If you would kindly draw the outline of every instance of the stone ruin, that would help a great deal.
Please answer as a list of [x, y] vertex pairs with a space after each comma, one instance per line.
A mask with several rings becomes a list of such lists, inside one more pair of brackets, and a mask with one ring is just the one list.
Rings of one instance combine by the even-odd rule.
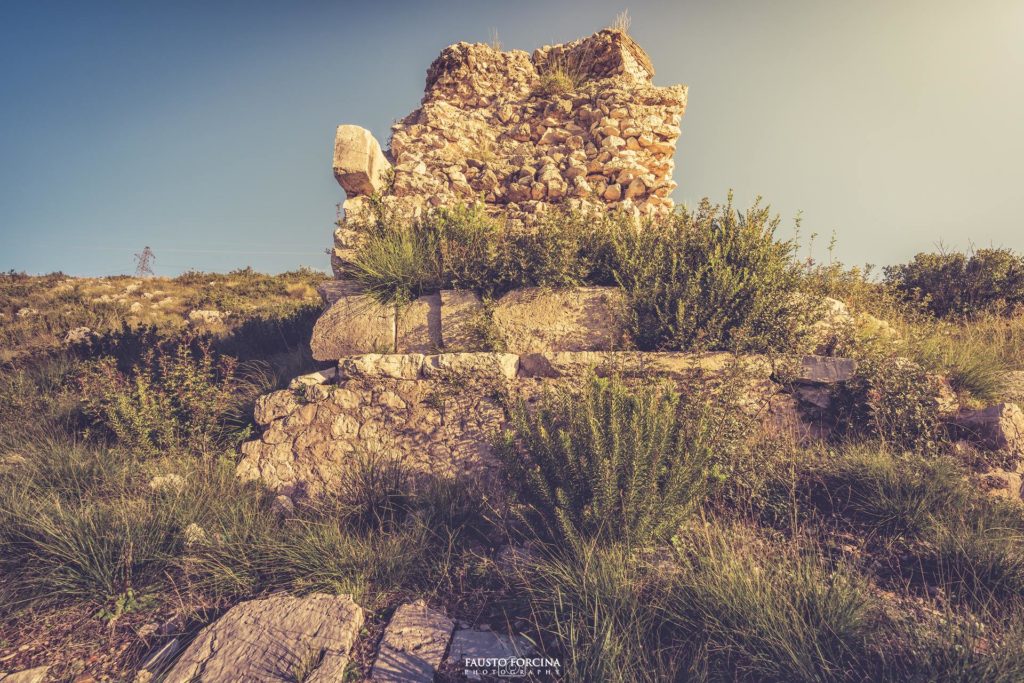
[[[422, 106], [394, 125], [388, 151], [362, 127], [339, 126], [334, 149], [334, 173], [347, 195], [331, 261], [337, 277], [320, 288], [328, 308], [315, 325], [311, 343], [314, 358], [335, 364], [330, 369], [295, 379], [289, 388], [260, 398], [254, 415], [263, 433], [243, 445], [238, 476], [258, 480], [288, 499], [282, 505], [333, 488], [357, 452], [371, 451], [401, 458], [416, 472], [437, 477], [469, 477], [482, 484], [495, 480], [490, 437], [504, 426], [501, 392], [531, 401], [553, 386], [575, 383], [590, 372], [675, 382], [684, 388], [695, 380], [712, 383], [741, 372], [747, 385], [742, 407], [752, 417], [751, 439], [768, 432], [815, 439], [828, 433], [831, 398], [856, 370], [852, 360], [811, 355], [797, 360], [795, 374], [781, 372], [765, 357], [631, 351], [625, 341], [622, 290], [595, 286], [555, 291], [528, 289], [512, 291], [486, 305], [471, 291], [443, 291], [416, 299], [399, 311], [379, 304], [346, 279], [346, 267], [371, 197], [410, 217], [429, 208], [479, 200], [489, 212], [528, 228], [537, 215], [559, 204], [583, 211], [621, 210], [654, 215], [672, 211], [672, 156], [686, 102], [686, 86], [653, 86], [654, 70], [645, 52], [623, 31], [607, 29], [585, 39], [535, 50], [502, 52], [483, 44], [458, 43], [445, 49], [429, 68]], [[1009, 435], [997, 447], [1024, 447], [1024, 412], [1015, 406], [977, 417], [965, 430]], [[835, 301], [825, 325], [840, 328], [853, 324], [843, 303]], [[941, 411], [966, 420], [953, 395]]]
[[503, 52], [485, 44], [458, 43], [443, 50], [428, 69], [422, 106], [393, 125], [389, 148], [385, 151], [369, 131], [353, 125], [338, 126], [334, 150], [334, 175], [346, 192], [345, 219], [336, 232], [332, 264], [338, 277], [343, 277], [346, 257], [359, 239], [354, 225], [366, 209], [367, 196], [378, 194], [387, 202], [412, 214], [429, 207], [481, 201], [489, 211], [527, 224], [538, 214], [557, 204], [579, 209], [617, 207], [641, 215], [661, 214], [672, 211], [674, 152], [687, 99], [687, 86], [658, 87], [653, 84], [654, 68], [646, 53], [626, 32], [607, 28], [587, 38], [560, 45], [541, 47], [531, 54], [517, 50]]

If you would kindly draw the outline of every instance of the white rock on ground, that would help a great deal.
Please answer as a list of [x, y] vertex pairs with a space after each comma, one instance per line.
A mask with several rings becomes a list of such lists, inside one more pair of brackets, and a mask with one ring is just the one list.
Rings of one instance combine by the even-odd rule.
[[376, 683], [429, 683], [434, 680], [435, 673], [443, 660], [455, 624], [443, 614], [430, 609], [422, 599], [413, 603], [404, 604], [396, 610], [384, 632], [370, 678]]
[[0, 673], [0, 680], [4, 683], [42, 683], [46, 678], [50, 666], [41, 666], [8, 674]]
[[232, 683], [242, 681], [302, 680], [306, 683], [333, 683], [344, 680], [349, 653], [357, 638], [364, 619], [363, 610], [347, 595], [312, 594], [301, 598], [279, 593], [267, 598], [240, 603], [232, 608], [214, 623], [206, 627], [188, 647], [166, 677], [165, 683]]
[[1024, 411], [1018, 405], [1011, 403], [1000, 403], [978, 410], [964, 410], [956, 417], [954, 423], [961, 435], [986, 449], [1006, 451], [1019, 453], [1024, 452]]

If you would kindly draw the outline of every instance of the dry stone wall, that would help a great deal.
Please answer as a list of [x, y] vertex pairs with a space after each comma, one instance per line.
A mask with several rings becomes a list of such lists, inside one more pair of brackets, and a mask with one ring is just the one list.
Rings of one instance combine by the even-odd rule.
[[377, 193], [396, 210], [412, 215], [426, 208], [481, 200], [489, 211], [526, 223], [552, 205], [566, 204], [575, 208], [620, 208], [638, 214], [657, 214], [672, 211], [674, 152], [687, 99], [686, 86], [661, 87], [653, 85], [654, 68], [644, 50], [625, 32], [608, 28], [589, 37], [561, 45], [542, 47], [530, 54], [516, 50], [505, 52], [485, 44], [458, 43], [445, 49], [428, 68], [425, 93], [420, 107], [393, 125], [389, 148], [385, 152], [366, 130], [348, 124], [338, 128], [334, 153], [334, 174], [346, 192], [345, 219], [336, 232], [332, 263], [340, 277], [346, 260], [359, 240], [357, 223], [367, 212], [368, 195]]
[[504, 427], [503, 396], [517, 397], [532, 402], [549, 389], [571, 386], [590, 371], [646, 381], [663, 380], [690, 387], [694, 381], [714, 383], [729, 375], [744, 383], [740, 407], [752, 417], [752, 439], [765, 432], [786, 433], [798, 438], [820, 435], [821, 426], [804, 418], [800, 392], [834, 385], [849, 378], [856, 364], [844, 359], [814, 358], [796, 366], [794, 380], [778, 384], [772, 364], [761, 356], [737, 357], [726, 353], [546, 352], [530, 353], [365, 354], [342, 359], [335, 369], [296, 379], [290, 388], [260, 397], [254, 415], [263, 432], [259, 438], [243, 444], [238, 473], [244, 479], [259, 480], [280, 494], [299, 497], [314, 496], [331, 489], [350, 469], [354, 458], [380, 456], [400, 459], [413, 473], [440, 478], [470, 478], [481, 488], [494, 484], [498, 466], [490, 447], [494, 435]]

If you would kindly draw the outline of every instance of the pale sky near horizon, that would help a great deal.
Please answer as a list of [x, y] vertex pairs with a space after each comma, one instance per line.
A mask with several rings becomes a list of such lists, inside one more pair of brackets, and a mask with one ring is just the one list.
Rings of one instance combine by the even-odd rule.
[[1024, 251], [1024, 0], [863, 0], [855, 3], [824, 0], [649, 2], [610, 1], [342, 2], [181, 1], [177, 2], [3, 0], [0, 23], [0, 269], [92, 275], [131, 273], [134, 253], [149, 245], [156, 252], [156, 274], [173, 275], [188, 269], [223, 271], [246, 266], [273, 273], [306, 265], [326, 269], [336, 204], [345, 198], [330, 172], [334, 126], [359, 123], [386, 141], [390, 124], [419, 105], [427, 67], [445, 45], [461, 40], [485, 42], [496, 29], [506, 49], [525, 49], [578, 38], [606, 26], [624, 8], [632, 17], [631, 33], [652, 57], [658, 84], [687, 83], [691, 89], [676, 158], [677, 201], [694, 204], [705, 195], [721, 202], [732, 187], [741, 207], [760, 194], [784, 219], [783, 236], [790, 236], [793, 215], [803, 212], [803, 234], [819, 233], [815, 255], [821, 259], [833, 231], [837, 239], [836, 257], [848, 264], [900, 262], [942, 243], [948, 247], [1001, 246]]

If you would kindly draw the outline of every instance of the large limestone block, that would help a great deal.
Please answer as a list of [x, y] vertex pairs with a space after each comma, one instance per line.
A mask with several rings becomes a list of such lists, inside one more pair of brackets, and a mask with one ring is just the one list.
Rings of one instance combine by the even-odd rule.
[[333, 162], [334, 175], [349, 197], [375, 194], [384, 188], [385, 176], [391, 165], [382, 152], [380, 144], [369, 131], [359, 126], [351, 125], [339, 125], [336, 132]]
[[1000, 403], [983, 409], [962, 411], [955, 419], [954, 425], [963, 436], [987, 449], [1020, 453], [1024, 452], [1024, 411], [1018, 405], [1011, 403]]
[[0, 672], [0, 681], [7, 683], [43, 683], [46, 679], [49, 668], [49, 666], [42, 666], [7, 674]]
[[475, 293], [465, 290], [442, 290], [440, 294], [440, 320], [441, 336], [445, 350], [450, 352], [483, 350], [485, 342], [483, 331], [486, 320], [486, 313], [482, 301]]
[[383, 635], [370, 679], [376, 683], [431, 683], [447, 649], [454, 626], [454, 622], [443, 614], [428, 608], [423, 600], [401, 606], [396, 610]]
[[513, 379], [517, 376], [519, 364], [519, 356], [509, 353], [481, 352], [479, 353], [450, 353], [428, 356], [423, 365], [423, 373], [426, 378], [436, 378], [440, 379], [461, 378], [475, 380]]
[[438, 293], [421, 297], [400, 309], [398, 313], [398, 350], [403, 353], [437, 353], [442, 345], [441, 320], [441, 298]]
[[383, 307], [368, 295], [351, 294], [340, 296], [315, 323], [310, 344], [315, 360], [336, 360], [349, 355], [379, 352], [392, 352], [395, 347], [394, 309]]
[[852, 378], [857, 368], [856, 360], [851, 359], [809, 355], [803, 357], [793, 379], [796, 382], [817, 385], [830, 385], [845, 382]]
[[[419, 298], [397, 310], [398, 321], [396, 326], [396, 312], [394, 308], [382, 306], [368, 295], [338, 292], [339, 288], [322, 287], [322, 294], [328, 302], [333, 296], [334, 302], [315, 324], [311, 341], [313, 356], [316, 360], [337, 360], [347, 356], [371, 353], [429, 353], [437, 351], [441, 344], [440, 299], [436, 294]], [[395, 339], [396, 331], [398, 335], [397, 345]]]
[[215, 622], [203, 629], [182, 655], [165, 679], [167, 683], [233, 683], [237, 681], [262, 681], [302, 680], [308, 683], [326, 683], [344, 680], [350, 652], [363, 624], [363, 610], [347, 595], [313, 594], [303, 597], [278, 594], [267, 598], [240, 603]]
[[341, 379], [384, 379], [414, 380], [419, 378], [424, 361], [424, 354], [412, 353], [410, 354], [366, 354], [344, 358], [339, 361], [338, 371]]
[[493, 313], [493, 322], [497, 335], [503, 340], [506, 350], [511, 353], [521, 354], [551, 351], [608, 351], [622, 346], [624, 295], [620, 288], [589, 287], [563, 290], [551, 290], [531, 288], [509, 292], [497, 301]]

